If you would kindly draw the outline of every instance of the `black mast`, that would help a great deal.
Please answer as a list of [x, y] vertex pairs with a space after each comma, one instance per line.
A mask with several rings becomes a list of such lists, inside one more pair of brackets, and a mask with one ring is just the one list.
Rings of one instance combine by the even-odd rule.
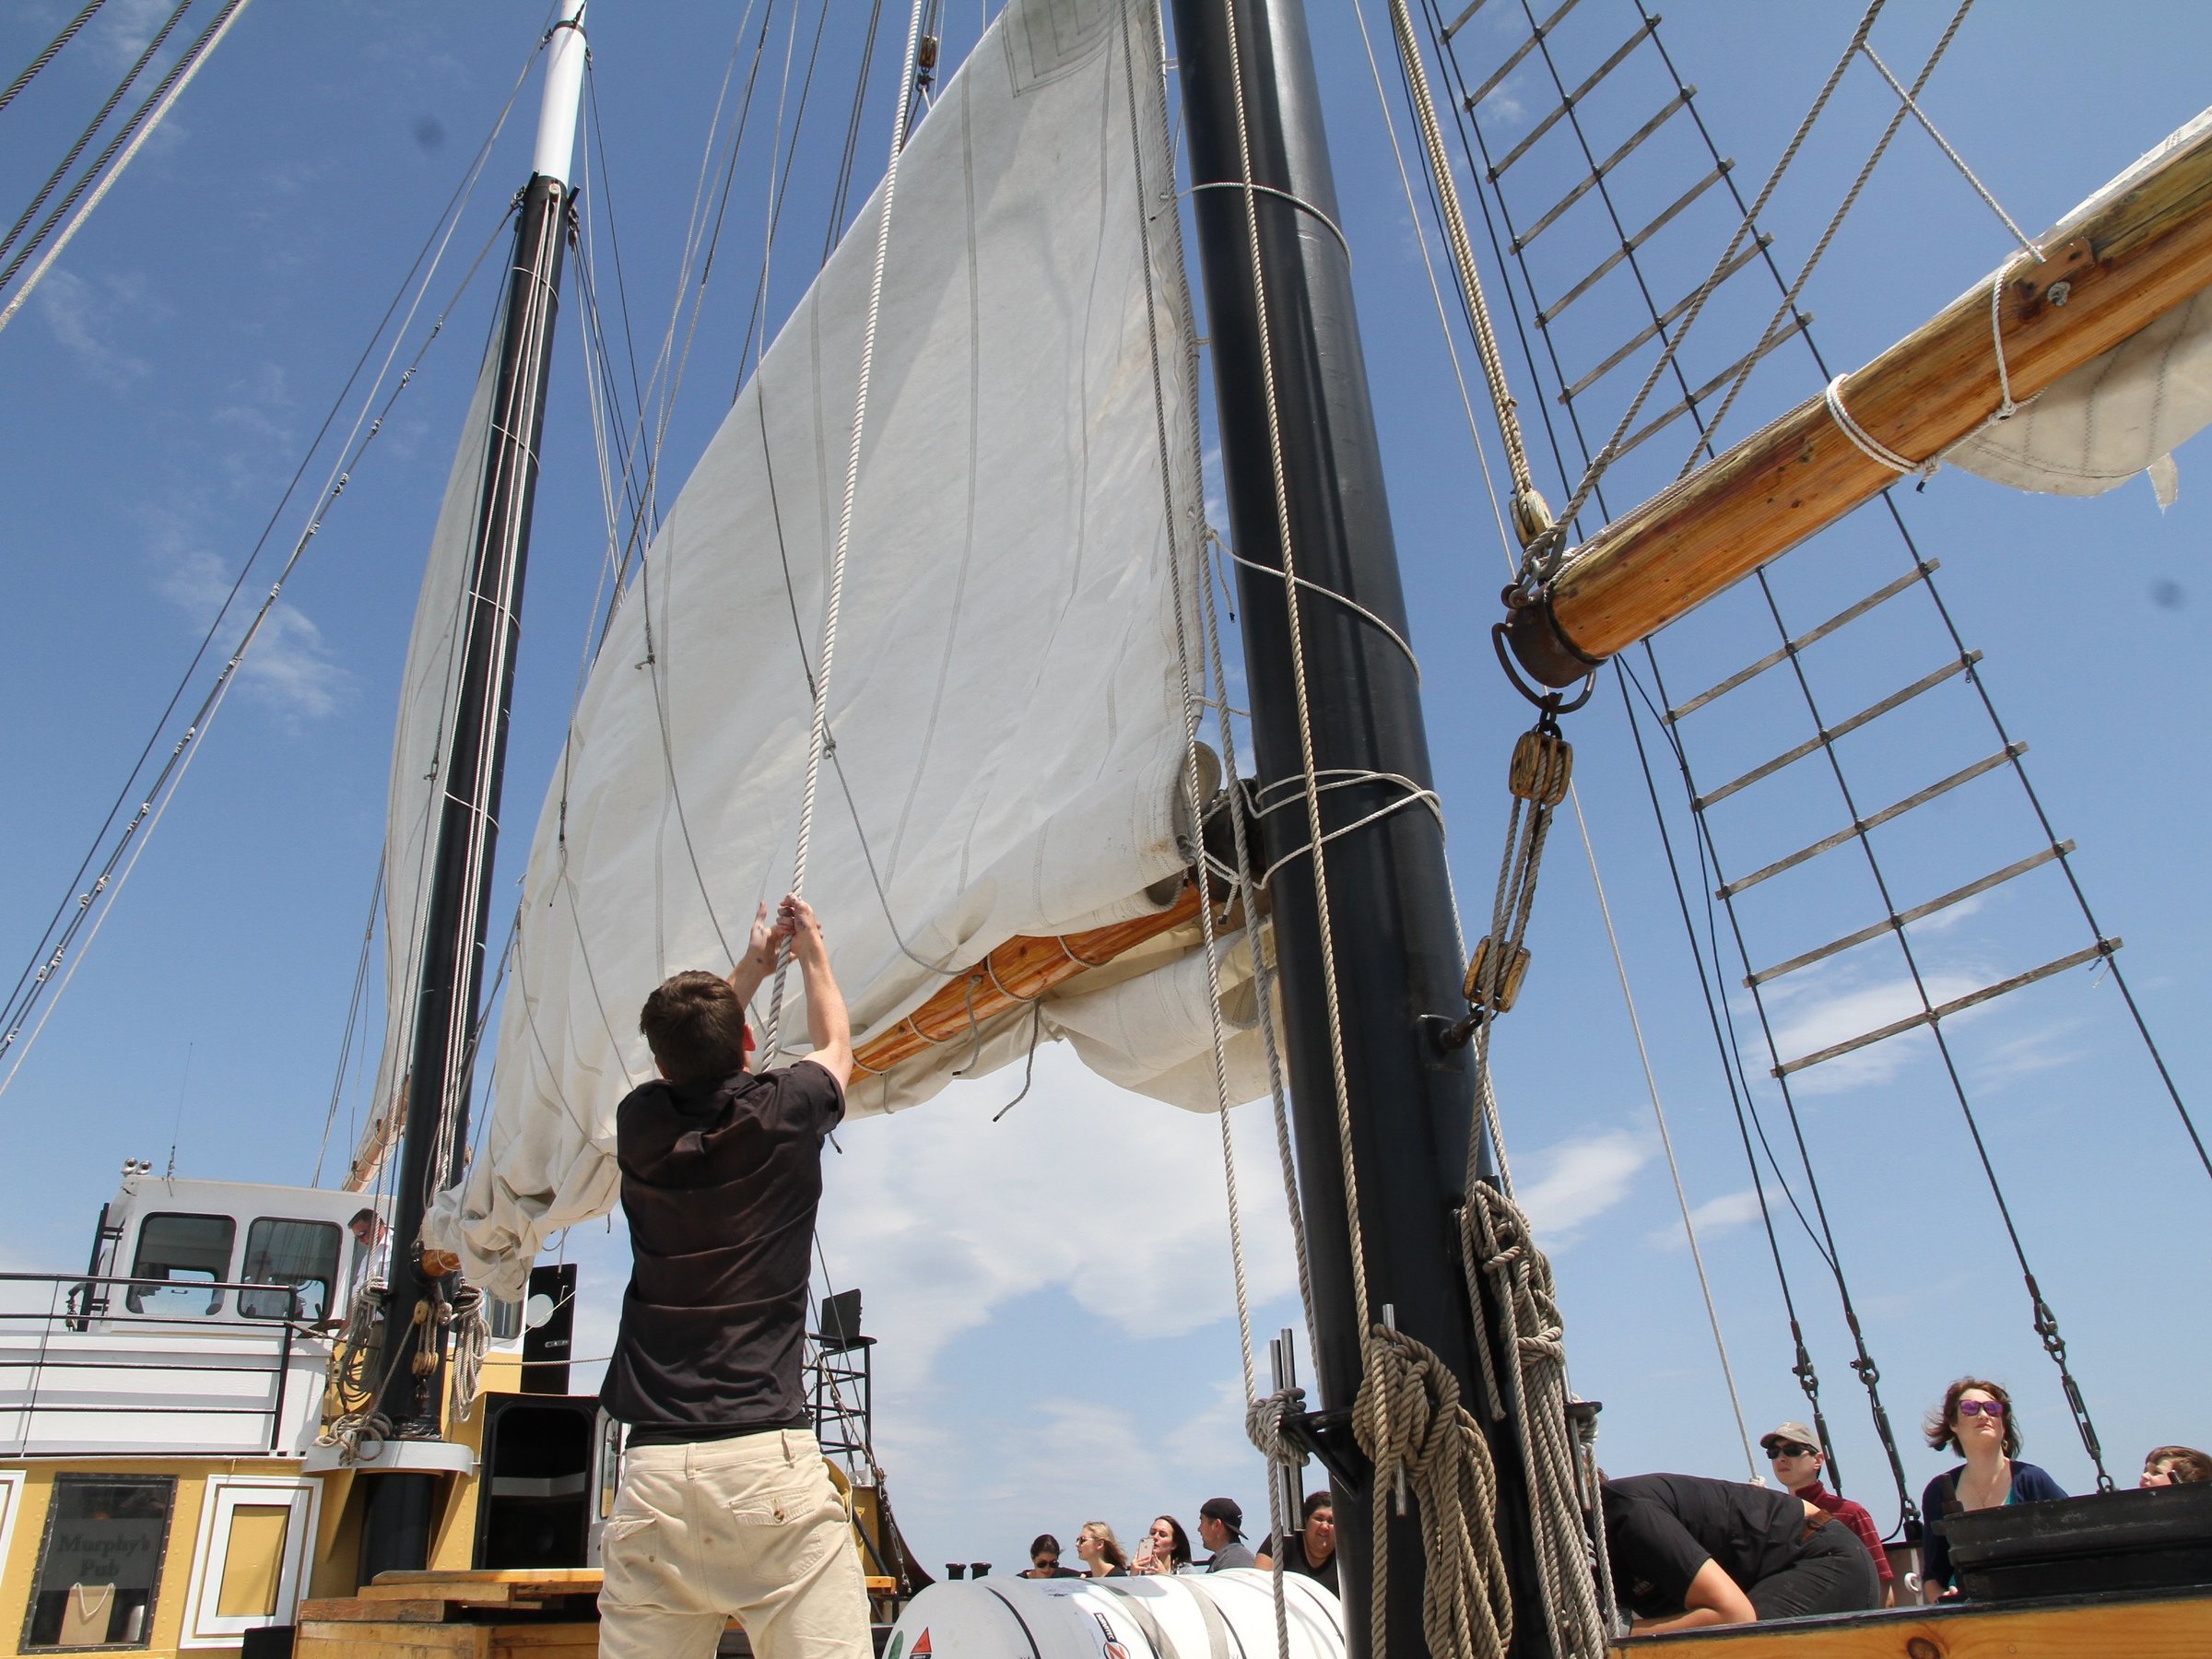
[[[1298, 702], [1283, 569], [1265, 371], [1271, 369], [1290, 547], [1298, 576], [1314, 768], [1324, 774], [1389, 774], [1432, 786], [1416, 669], [1395, 640], [1328, 594], [1343, 594], [1406, 636], [1406, 612], [1302, 0], [1174, 0], [1174, 17], [1231, 529], [1241, 562], [1238, 576], [1259, 787], [1285, 807], [1265, 818], [1268, 865], [1307, 844]], [[1470, 1055], [1435, 1043], [1423, 1018], [1465, 1011], [1441, 827], [1426, 807], [1413, 803], [1327, 844], [1327, 870], [1370, 1309], [1442, 1356], [1491, 1441], [1500, 1483], [1500, 1529], [1514, 1586], [1516, 1655], [1548, 1652], [1513, 1430], [1488, 1421], [1476, 1346], [1498, 1322], [1471, 1311], [1460, 1264], [1458, 1224], [1476, 1092]], [[1313, 866], [1310, 856], [1283, 865], [1271, 883], [1301, 1190], [1316, 1307], [1316, 1373], [1324, 1418], [1341, 1419], [1359, 1388], [1361, 1368]], [[1366, 1467], [1346, 1430], [1323, 1427], [1335, 1479], [1349, 1654], [1369, 1659], [1371, 1551], [1388, 1548], [1390, 1659], [1425, 1653], [1420, 1610], [1425, 1565], [1412, 1512], [1372, 1537]], [[1379, 781], [1323, 794], [1324, 833], [1404, 801], [1404, 786]], [[1252, 260], [1243, 155], [1257, 193], [1258, 265]]]
[[[581, 0], [570, 0], [552, 37], [535, 169], [521, 195], [465, 606], [459, 676], [441, 745], [441, 811], [429, 856], [429, 881], [394, 1216], [390, 1271], [375, 1410], [392, 1424], [393, 1443], [440, 1439], [444, 1338], [455, 1281], [422, 1260], [418, 1234], [435, 1184], [459, 1178], [465, 1148], [509, 715], [545, 406], [571, 198], [566, 178], [582, 54]], [[406, 1471], [401, 1444], [398, 1469], [371, 1477], [364, 1511], [359, 1578], [366, 1583], [382, 1571], [426, 1567], [440, 1474]]]

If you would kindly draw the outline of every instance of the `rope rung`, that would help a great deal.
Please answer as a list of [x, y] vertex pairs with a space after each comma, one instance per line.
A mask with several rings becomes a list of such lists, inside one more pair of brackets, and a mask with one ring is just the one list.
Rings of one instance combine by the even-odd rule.
[[1673, 724], [1779, 664], [1913, 585], [1941, 567], [1939, 560], [1932, 559], [1916, 564], [1913, 570], [1804, 633], [1787, 640], [1782, 646], [1680, 705], [1668, 710], [1664, 717], [1666, 724]]
[[[1649, 239], [1733, 171], [1734, 159], [1727, 159], [1632, 236], [1547, 308], [1534, 312], [1534, 320], [1539, 330], [1546, 327], [1625, 259], [1630, 259]], [[1705, 288], [1724, 281], [1769, 247], [1772, 238], [1762, 232], [1705, 283], [1693, 289], [1658, 320], [1663, 326], [1686, 310]], [[1572, 202], [1572, 196], [1559, 204], [1514, 245], [1520, 249]]]
[[1709, 793], [1693, 798], [1691, 806], [1697, 813], [1759, 781], [1965, 671], [1980, 661], [1983, 653], [1975, 649], [1831, 727], [1823, 728], [1816, 735]]
[[1925, 1009], [1875, 1030], [1771, 1068], [1771, 1075], [1779, 1078], [1922, 1026], [1932, 1026], [1963, 1010], [2092, 960], [2112, 956], [2124, 946], [2121, 937], [2111, 937], [2036, 968], [1935, 1007]]
[[1995, 754], [1961, 770], [1872, 815], [1805, 847], [1742, 878], [1722, 884], [1714, 895], [1724, 901], [1771, 877], [1844, 843], [1854, 836], [1889, 821], [1964, 783], [2004, 766], [2027, 751], [2027, 744], [2016, 740]]
[[1751, 974], [1743, 982], [1747, 988], [1765, 983], [1940, 912], [2075, 851], [2075, 842], [2065, 840], [1965, 885], [1792, 959]]
[[1441, 31], [1441, 37], [1446, 42], [1478, 14], [1488, 0], [1471, 0], [1470, 4], [1448, 25]]

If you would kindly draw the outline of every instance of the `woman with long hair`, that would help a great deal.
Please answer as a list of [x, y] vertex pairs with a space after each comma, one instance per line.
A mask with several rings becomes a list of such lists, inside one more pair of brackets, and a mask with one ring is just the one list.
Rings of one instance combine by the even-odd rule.
[[1931, 1448], [1959, 1451], [1966, 1461], [1933, 1479], [1923, 1493], [1922, 1511], [1924, 1523], [1923, 1584], [1926, 1599], [1957, 1594], [1947, 1524], [1949, 1517], [1962, 1512], [2066, 1497], [2065, 1490], [2041, 1467], [2018, 1460], [2021, 1436], [2007, 1392], [1996, 1382], [1971, 1376], [1958, 1379], [1947, 1390], [1941, 1407], [1925, 1421], [1925, 1435]]
[[1119, 1543], [1110, 1524], [1100, 1520], [1083, 1524], [1077, 1543], [1077, 1553], [1087, 1568], [1088, 1576], [1097, 1577], [1128, 1576], [1128, 1554]]
[[1171, 1516], [1161, 1515], [1155, 1518], [1130, 1567], [1132, 1574], [1171, 1575], [1186, 1571], [1191, 1567], [1193, 1557], [1187, 1535], [1177, 1520]]

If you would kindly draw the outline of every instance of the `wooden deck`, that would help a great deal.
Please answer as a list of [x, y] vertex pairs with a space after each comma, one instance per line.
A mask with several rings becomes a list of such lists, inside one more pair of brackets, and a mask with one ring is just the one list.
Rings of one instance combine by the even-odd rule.
[[[589, 1659], [597, 1653], [596, 1599], [604, 1576], [596, 1568], [388, 1571], [351, 1597], [307, 1600], [299, 1606], [295, 1659]], [[865, 1582], [871, 1599], [893, 1594], [894, 1580], [871, 1577]]]
[[1654, 1659], [1677, 1649], [1702, 1659], [2204, 1659], [2212, 1653], [2212, 1586], [2195, 1591], [2090, 1596], [2030, 1604], [1961, 1604], [1801, 1621], [1787, 1626], [1746, 1626], [1632, 1640], [1614, 1649], [1624, 1659]]

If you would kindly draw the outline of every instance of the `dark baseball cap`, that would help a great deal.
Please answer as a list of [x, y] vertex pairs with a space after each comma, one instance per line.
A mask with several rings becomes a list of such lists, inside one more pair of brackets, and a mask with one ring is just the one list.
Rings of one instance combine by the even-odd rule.
[[1207, 1499], [1200, 1507], [1200, 1516], [1212, 1519], [1229, 1527], [1232, 1533], [1241, 1534], [1243, 1523], [1242, 1512], [1236, 1501], [1224, 1496]]

